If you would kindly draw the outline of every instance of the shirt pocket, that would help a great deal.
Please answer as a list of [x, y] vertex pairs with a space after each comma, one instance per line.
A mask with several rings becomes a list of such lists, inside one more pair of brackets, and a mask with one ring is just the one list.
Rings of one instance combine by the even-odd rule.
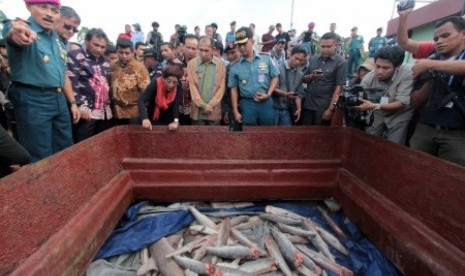
[[38, 43], [37, 47], [39, 55], [37, 56], [39, 60], [38, 62], [39, 62], [47, 64], [50, 62], [53, 57], [53, 49], [49, 46], [43, 43]]
[[238, 75], [239, 83], [239, 87], [243, 88], [246, 87], [250, 83], [251, 75], [244, 72], [240, 72]]

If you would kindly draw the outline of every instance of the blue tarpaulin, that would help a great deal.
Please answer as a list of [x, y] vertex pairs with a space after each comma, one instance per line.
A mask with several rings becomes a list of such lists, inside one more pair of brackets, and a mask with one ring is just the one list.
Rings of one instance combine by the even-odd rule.
[[[100, 249], [95, 259], [102, 259], [138, 251], [152, 244], [162, 238], [173, 234], [188, 227], [195, 219], [188, 210], [181, 210], [169, 212], [164, 212], [151, 216], [144, 217], [140, 219], [136, 219], [141, 208], [152, 204], [149, 202], [140, 202], [132, 206], [128, 209], [118, 225]], [[385, 276], [402, 274], [381, 253], [360, 231], [354, 224], [350, 222], [342, 212], [331, 214], [331, 217], [345, 232], [349, 234], [347, 239], [342, 242], [349, 251], [348, 257], [331, 248], [331, 251], [336, 257], [337, 262], [353, 271], [355, 275], [381, 275]], [[306, 217], [310, 217], [328, 231], [332, 232], [317, 209], [314, 202], [291, 201], [287, 202], [256, 203], [254, 206], [236, 209], [201, 209], [202, 212], [213, 212], [217, 211], [230, 212], [238, 211], [243, 212], [264, 212], [266, 205], [272, 205], [277, 207], [284, 208]]]

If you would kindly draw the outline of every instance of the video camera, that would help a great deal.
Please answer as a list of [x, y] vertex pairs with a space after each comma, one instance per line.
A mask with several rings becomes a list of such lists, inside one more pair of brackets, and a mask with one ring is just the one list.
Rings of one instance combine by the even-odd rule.
[[357, 85], [345, 86], [335, 105], [336, 108], [352, 108], [363, 103], [360, 99], [364, 99], [369, 101], [373, 103], [380, 103], [381, 97], [385, 94], [386, 90], [383, 88], [364, 88], [358, 84]]
[[176, 43], [177, 45], [182, 44], [186, 43], [185, 42], [185, 39], [187, 31], [187, 28], [184, 26], [182, 26], [178, 28], [177, 33], [177, 43]]

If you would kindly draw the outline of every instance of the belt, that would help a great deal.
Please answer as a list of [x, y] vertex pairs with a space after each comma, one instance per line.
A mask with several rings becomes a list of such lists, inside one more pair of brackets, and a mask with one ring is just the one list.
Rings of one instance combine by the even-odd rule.
[[439, 130], [444, 131], [450, 131], [465, 130], [465, 128], [456, 128], [444, 126], [429, 124], [424, 124], [426, 125], [439, 131]]
[[12, 84], [18, 87], [21, 87], [36, 90], [43, 92], [47, 92], [62, 93], [63, 91], [62, 87], [43, 87], [27, 84], [19, 82], [13, 81]]

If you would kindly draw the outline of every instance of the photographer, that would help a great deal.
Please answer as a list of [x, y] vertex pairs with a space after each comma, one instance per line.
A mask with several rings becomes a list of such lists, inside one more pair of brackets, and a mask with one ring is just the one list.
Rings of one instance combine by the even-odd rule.
[[[413, 78], [412, 71], [410, 66], [402, 63], [404, 59], [405, 53], [399, 46], [386, 46], [377, 51], [374, 58], [375, 59], [376, 69], [367, 74], [363, 79], [361, 84], [368, 94], [372, 88], [381, 89], [385, 91], [379, 101], [373, 102], [365, 99], [361, 99], [362, 104], [354, 108], [359, 111], [373, 110], [374, 121], [372, 125], [366, 128], [366, 132], [376, 136], [385, 137], [392, 142], [404, 145], [406, 141], [407, 129], [413, 113], [413, 109], [410, 103], [410, 95], [413, 85]], [[372, 99], [376, 98], [368, 96]]]
[[465, 19], [454, 15], [436, 23], [434, 34], [434, 41], [437, 54], [430, 59], [423, 59], [413, 66], [414, 73], [419, 75], [415, 88], [419, 88], [412, 93], [412, 103], [422, 108], [417, 127], [410, 141], [411, 147], [424, 152], [460, 165], [465, 166], [465, 43], [464, 39], [465, 27]]

